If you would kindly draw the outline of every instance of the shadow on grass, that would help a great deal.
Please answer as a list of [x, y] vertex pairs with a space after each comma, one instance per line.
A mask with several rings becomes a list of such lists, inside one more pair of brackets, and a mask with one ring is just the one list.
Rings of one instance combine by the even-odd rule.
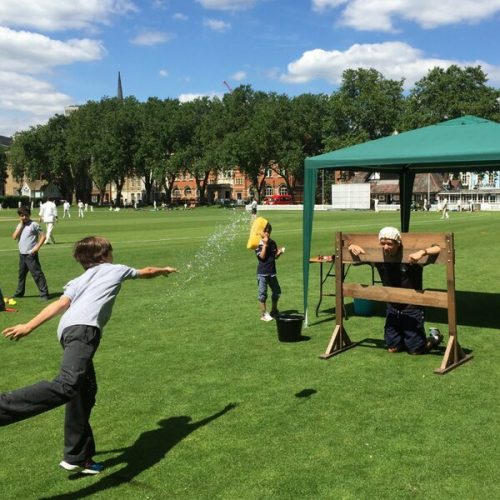
[[[482, 292], [464, 291], [456, 290], [455, 296], [457, 315], [457, 323], [458, 327], [463, 326], [498, 329], [500, 328], [500, 318], [498, 314], [498, 306], [500, 294]], [[426, 324], [435, 323], [447, 324], [448, 320], [446, 310], [428, 307], [425, 314]], [[335, 307], [320, 311], [320, 318], [316, 321], [312, 321], [313, 315], [310, 316], [310, 322], [309, 326], [313, 326], [327, 322], [334, 322], [335, 318]], [[372, 316], [385, 317], [385, 303], [381, 302], [376, 302]], [[354, 313], [353, 303], [345, 304], [347, 321]], [[322, 314], [328, 314], [327, 318]]]
[[308, 398], [312, 395], [317, 393], [317, 390], [311, 388], [307, 388], [300, 391], [295, 394], [295, 397], [300, 398]]
[[[387, 350], [384, 339], [366, 338], [358, 341], [358, 347], [363, 347], [379, 349]], [[443, 343], [440, 345], [435, 347], [430, 351], [424, 354], [425, 355], [443, 356], [445, 352], [447, 339], [445, 338]], [[471, 353], [472, 350], [462, 347], [463, 351], [467, 354]], [[403, 355], [406, 352], [402, 351]], [[400, 354], [399, 352], [395, 355]]]
[[[121, 453], [117, 456], [102, 462], [108, 468], [123, 463], [127, 465], [108, 475], [104, 472], [99, 476], [93, 476], [97, 481], [77, 491], [65, 494], [48, 497], [52, 500], [57, 499], [73, 499], [87, 497], [119, 486], [125, 483], [132, 485], [142, 490], [142, 495], [147, 496], [148, 492], [154, 493], [156, 489], [146, 483], [141, 482], [135, 479], [141, 473], [163, 460], [168, 452], [176, 445], [194, 431], [220, 417], [237, 406], [236, 404], [229, 404], [220, 411], [197, 422], [191, 422], [191, 416], [178, 416], [160, 420], [157, 424], [161, 427], [149, 431], [143, 432], [130, 447], [105, 451], [101, 453]], [[68, 476], [70, 480], [80, 480], [85, 477], [90, 480], [89, 476], [79, 473]]]

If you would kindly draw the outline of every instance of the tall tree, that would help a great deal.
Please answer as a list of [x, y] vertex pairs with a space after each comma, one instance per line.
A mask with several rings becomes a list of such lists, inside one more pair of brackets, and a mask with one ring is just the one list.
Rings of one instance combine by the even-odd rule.
[[116, 205], [121, 205], [121, 195], [126, 178], [134, 175], [134, 164], [140, 143], [140, 118], [138, 101], [132, 97], [127, 97], [122, 101], [117, 98], [106, 98], [100, 101], [100, 110], [101, 120], [97, 125], [99, 129], [99, 135], [96, 144], [92, 167], [92, 174], [104, 178], [111, 178], [116, 186], [116, 197], [115, 201]]
[[403, 80], [393, 80], [387, 79], [379, 72], [374, 69], [357, 68], [344, 71], [341, 84], [339, 90], [331, 96], [329, 104], [329, 111], [325, 120], [324, 139], [325, 149], [330, 150], [389, 135], [394, 132], [400, 120], [404, 108], [403, 87]]
[[136, 173], [144, 179], [146, 191], [146, 199], [151, 200], [151, 191], [154, 180], [161, 187], [165, 189], [168, 204], [171, 200], [171, 189], [174, 183], [169, 177], [170, 168], [169, 159], [175, 151], [178, 138], [177, 131], [179, 120], [179, 108], [180, 104], [177, 99], [171, 99], [161, 100], [157, 98], [151, 98], [143, 105], [140, 144], [137, 154], [139, 158], [136, 162]]
[[327, 97], [323, 95], [303, 94], [291, 99], [281, 95], [274, 102], [275, 106], [268, 106], [269, 111], [276, 107], [272, 113], [274, 123], [269, 125], [274, 129], [273, 162], [269, 165], [272, 170], [284, 177], [289, 193], [294, 196], [296, 185], [303, 180], [305, 158], [319, 154], [322, 150], [322, 122], [324, 118], [327, 101]]
[[427, 75], [417, 82], [407, 98], [406, 108], [402, 122], [401, 129], [407, 130], [432, 124], [470, 114], [498, 121], [500, 117], [500, 106], [499, 101], [500, 91], [487, 85], [487, 77], [480, 66], [460, 68], [456, 65], [452, 65], [445, 69], [437, 67], [429, 71]]
[[230, 159], [230, 163], [236, 166], [250, 178], [254, 194], [257, 199], [261, 199], [262, 189], [265, 183], [263, 172], [272, 159], [269, 155], [269, 149], [263, 141], [265, 131], [262, 126], [265, 121], [261, 116], [256, 119], [256, 104], [267, 102], [268, 96], [265, 92], [254, 92], [251, 87], [246, 85], [237, 87], [231, 94], [225, 94], [223, 100], [225, 113], [224, 118], [228, 130], [224, 143]]
[[69, 166], [73, 176], [75, 184], [75, 196], [77, 200], [81, 200], [87, 202], [91, 202], [92, 181], [97, 186], [101, 195], [99, 200], [103, 201], [105, 191], [107, 182], [111, 179], [102, 180], [96, 175], [92, 176], [93, 160], [95, 156], [94, 148], [99, 138], [100, 107], [100, 103], [93, 101], [89, 101], [70, 115], [67, 133], [67, 142]]

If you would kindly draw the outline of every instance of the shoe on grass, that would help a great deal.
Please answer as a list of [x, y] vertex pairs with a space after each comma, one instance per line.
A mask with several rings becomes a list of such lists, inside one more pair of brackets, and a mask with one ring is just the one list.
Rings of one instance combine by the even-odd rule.
[[273, 320], [273, 318], [266, 310], [266, 312], [262, 314], [260, 319], [263, 321], [264, 321], [268, 322]]
[[440, 333], [436, 335], [431, 335], [427, 338], [425, 346], [426, 353], [441, 343], [443, 339], [443, 335]]
[[94, 475], [98, 474], [104, 470], [104, 464], [95, 462], [90, 459], [81, 464], [71, 464], [65, 461], [61, 461], [59, 465], [64, 469], [68, 471], [80, 472], [81, 474]]

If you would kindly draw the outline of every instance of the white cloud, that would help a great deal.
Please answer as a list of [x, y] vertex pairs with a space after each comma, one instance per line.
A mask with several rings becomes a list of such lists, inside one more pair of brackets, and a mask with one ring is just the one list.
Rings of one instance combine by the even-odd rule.
[[179, 95], [178, 98], [181, 103], [189, 102], [206, 97], [212, 99], [216, 97], [220, 98], [224, 97], [222, 93], [211, 92], [213, 93], [204, 94], [190, 93], [184, 93]]
[[52, 39], [44, 35], [23, 31], [15, 31], [8, 28], [0, 27], [0, 69], [29, 73], [38, 73], [59, 65], [65, 65], [77, 62], [87, 62], [101, 59], [106, 52], [100, 41], [86, 39], [73, 39], [66, 42]]
[[241, 81], [247, 78], [247, 73], [243, 71], [239, 71], [230, 76], [232, 77], [231, 78], [237, 81]]
[[342, 10], [340, 23], [359, 30], [397, 31], [393, 21], [399, 19], [414, 22], [426, 29], [434, 28], [444, 25], [462, 23], [474, 23], [488, 18], [500, 12], [500, 0], [391, 0], [312, 0], [312, 6], [315, 11], [322, 12], [342, 6]]
[[172, 39], [172, 35], [168, 33], [164, 32], [154, 31], [148, 31], [140, 34], [130, 40], [132, 44], [136, 45], [147, 46], [151, 46], [159, 44], [168, 42]]
[[163, 69], [162, 68], [159, 72], [159, 74], [160, 76], [165, 78], [169, 76], [169, 74], [167, 70]]
[[400, 80], [404, 78], [406, 88], [410, 87], [418, 80], [425, 76], [429, 70], [437, 66], [445, 68], [453, 64], [461, 66], [481, 65], [490, 77], [490, 82], [497, 81], [500, 76], [500, 67], [495, 67], [480, 61], [461, 61], [426, 57], [422, 51], [402, 42], [387, 42], [378, 44], [354, 44], [345, 51], [316, 49], [304, 52], [299, 59], [288, 64], [287, 73], [281, 75], [281, 80], [288, 83], [301, 84], [317, 79], [322, 79], [334, 85], [338, 84], [341, 80], [343, 71], [349, 68], [375, 68], [387, 78]]
[[195, 0], [199, 3], [206, 9], [215, 10], [231, 11], [242, 10], [248, 9], [253, 7], [257, 0]]
[[26, 27], [38, 29], [44, 31], [54, 31], [72, 29], [88, 29], [93, 28], [97, 25], [110, 24], [112, 17], [118, 15], [125, 15], [138, 10], [132, 1], [128, 0], [73, 0], [69, 1], [57, 0], [0, 0], [0, 24], [17, 27]]
[[175, 20], [182, 21], [186, 21], [189, 19], [188, 16], [182, 13], [176, 12], [178, 13], [174, 13], [172, 17]]
[[16, 131], [37, 124], [46, 122], [54, 114], [63, 112], [64, 107], [72, 103], [72, 99], [68, 95], [58, 92], [51, 84], [35, 78], [10, 71], [0, 71], [0, 126], [0, 134], [10, 136]]
[[222, 33], [227, 31], [231, 28], [231, 24], [225, 22], [221, 20], [211, 19], [206, 19], [203, 21], [203, 25], [214, 31]]
[[132, 0], [0, 0], [0, 133], [7, 135], [36, 124], [45, 122], [51, 115], [64, 112], [64, 107], [74, 102], [70, 96], [60, 92], [51, 84], [41, 78], [36, 78], [31, 75], [50, 72], [58, 66], [100, 60], [107, 54], [102, 41], [88, 38], [75, 38], [64, 40], [55, 39], [45, 34], [49, 32], [72, 30], [84, 30], [88, 33], [95, 32], [101, 27], [110, 25], [114, 18], [136, 12], [138, 10]]

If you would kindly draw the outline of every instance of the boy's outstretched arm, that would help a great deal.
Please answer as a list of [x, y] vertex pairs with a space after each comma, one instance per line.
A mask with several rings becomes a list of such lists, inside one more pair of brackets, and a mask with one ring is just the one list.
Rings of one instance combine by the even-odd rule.
[[60, 299], [48, 305], [37, 315], [27, 323], [23, 324], [19, 324], [5, 329], [1, 332], [5, 337], [16, 341], [25, 336], [42, 324], [65, 311], [65, 310], [69, 308], [71, 301], [68, 297], [62, 296]]
[[145, 267], [145, 268], [138, 270], [138, 277], [141, 279], [148, 279], [163, 275], [163, 276], [167, 276], [171, 273], [177, 272], [177, 268], [167, 267]]

